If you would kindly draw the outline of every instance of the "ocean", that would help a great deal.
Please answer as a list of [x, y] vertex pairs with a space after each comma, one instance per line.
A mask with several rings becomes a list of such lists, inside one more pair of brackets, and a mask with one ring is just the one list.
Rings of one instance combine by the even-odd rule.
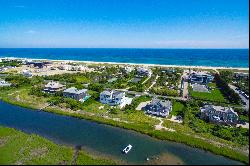
[[29, 58], [40, 59], [63, 60], [74, 60], [85, 61], [108, 62], [132, 63], [145, 64], [173, 65], [201, 66], [226, 67], [234, 67], [249, 68], [249, 49], [140, 49], [106, 48], [0, 48], [0, 57], [12, 57]]

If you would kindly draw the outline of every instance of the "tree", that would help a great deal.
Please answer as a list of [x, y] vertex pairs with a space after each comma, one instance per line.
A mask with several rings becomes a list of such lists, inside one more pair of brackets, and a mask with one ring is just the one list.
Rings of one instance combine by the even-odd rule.
[[94, 84], [90, 84], [88, 87], [89, 90], [92, 90], [100, 93], [100, 91], [101, 93], [104, 89], [103, 85], [102, 85], [98, 83], [92, 83]]

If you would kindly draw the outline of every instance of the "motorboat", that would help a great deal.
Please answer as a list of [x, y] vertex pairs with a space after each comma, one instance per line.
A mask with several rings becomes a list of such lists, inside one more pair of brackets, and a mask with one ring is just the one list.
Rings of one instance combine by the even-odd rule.
[[125, 147], [122, 151], [122, 152], [126, 154], [132, 149], [132, 145], [129, 144], [129, 145]]

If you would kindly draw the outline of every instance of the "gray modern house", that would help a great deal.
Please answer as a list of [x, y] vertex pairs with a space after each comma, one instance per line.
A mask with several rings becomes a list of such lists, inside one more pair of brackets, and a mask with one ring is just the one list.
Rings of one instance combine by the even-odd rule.
[[230, 107], [226, 107], [210, 105], [204, 105], [204, 106], [200, 108], [201, 113], [201, 117], [202, 119], [206, 119], [212, 122], [222, 123], [229, 124], [236, 124], [238, 121], [239, 116], [238, 116], [237, 112], [236, 112]]
[[155, 116], [166, 117], [167, 117], [172, 110], [172, 105], [171, 101], [168, 101], [156, 99], [154, 97], [150, 103], [146, 105], [143, 109], [145, 112], [145, 113], [150, 114]]
[[148, 76], [146, 77], [150, 77], [152, 75], [152, 71], [150, 69], [141, 67], [138, 67], [136, 71], [137, 71], [137, 75], [141, 77]]
[[73, 87], [72, 87], [70, 88], [69, 88], [63, 91], [63, 95], [64, 97], [68, 97], [79, 101], [81, 100], [85, 100], [83, 99], [88, 96], [87, 91], [87, 89], [83, 89], [79, 90], [77, 88]]
[[214, 77], [214, 76], [211, 75], [204, 72], [194, 72], [189, 75], [189, 79], [190, 83], [193, 83], [191, 84], [195, 83], [204, 84], [208, 84], [208, 83], [213, 81]]

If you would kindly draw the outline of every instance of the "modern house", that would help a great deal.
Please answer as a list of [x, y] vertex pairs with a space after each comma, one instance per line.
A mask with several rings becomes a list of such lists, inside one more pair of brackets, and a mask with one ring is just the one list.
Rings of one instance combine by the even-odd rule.
[[177, 71], [173, 68], [169, 68], [171, 69], [161, 69], [161, 72], [164, 73], [175, 73]]
[[122, 108], [123, 107], [127, 104], [130, 104], [132, 100], [129, 100], [132, 98], [129, 98], [125, 97], [125, 92], [116, 91], [112, 90], [106, 90], [100, 93], [100, 102], [104, 104], [107, 104], [111, 106], [118, 106]]
[[7, 87], [11, 86], [11, 83], [9, 83], [4, 80], [0, 80], [0, 87]]
[[39, 62], [27, 61], [26, 64], [27, 65], [31, 67], [38, 68], [42, 68], [46, 67], [51, 64], [53, 63], [51, 62]]
[[32, 77], [32, 72], [28, 70], [23, 70], [22, 72], [23, 76], [28, 77]]
[[63, 95], [64, 97], [68, 97], [76, 100], [81, 101], [81, 100], [84, 101], [84, 99], [88, 96], [87, 91], [87, 89], [83, 89], [79, 90], [77, 88], [73, 87], [69, 88], [63, 91]]
[[226, 107], [210, 105], [204, 105], [204, 106], [200, 108], [201, 114], [201, 118], [204, 119], [208, 120], [212, 122], [222, 123], [229, 124], [236, 124], [238, 121], [239, 116], [238, 116], [237, 112], [236, 112], [230, 107]]
[[65, 85], [63, 85], [58, 82], [50, 81], [50, 82], [46, 84], [44, 88], [44, 92], [51, 93], [53, 93], [61, 91], [65, 89]]
[[128, 66], [127, 65], [124, 69], [127, 74], [133, 71], [135, 69], [132, 67]]
[[154, 97], [150, 103], [146, 105], [143, 109], [145, 112], [145, 113], [150, 114], [155, 116], [166, 117], [168, 116], [172, 109], [172, 105], [171, 101], [168, 101], [156, 99]]
[[249, 77], [249, 73], [237, 72], [234, 73], [234, 74], [237, 79], [248, 79]]
[[152, 75], [152, 71], [150, 69], [141, 67], [138, 67], [137, 70], [137, 75], [143, 77], [145, 76], [150, 77]]
[[214, 77], [214, 76], [211, 75], [204, 72], [194, 72], [189, 75], [189, 79], [190, 83], [206, 84], [208, 84], [208, 83], [213, 81]]

